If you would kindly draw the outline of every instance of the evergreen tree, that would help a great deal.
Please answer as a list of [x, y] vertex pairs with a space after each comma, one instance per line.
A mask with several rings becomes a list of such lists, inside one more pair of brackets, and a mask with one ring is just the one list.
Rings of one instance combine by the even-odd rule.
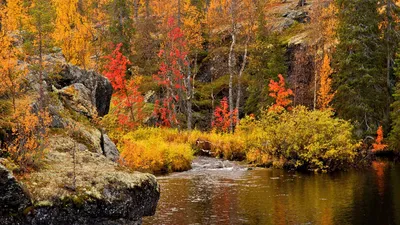
[[389, 134], [389, 138], [390, 148], [394, 150], [399, 150], [400, 148], [400, 54], [397, 54], [396, 57], [395, 64], [394, 73], [397, 79], [397, 81], [395, 89], [393, 96], [394, 97], [394, 101], [391, 106], [392, 109], [391, 116], [392, 123], [391, 124], [392, 128]]
[[357, 124], [359, 129], [357, 135], [361, 136], [365, 132], [371, 133], [376, 131], [379, 124], [387, 125], [388, 121], [387, 109], [388, 101], [388, 95], [386, 83], [384, 46], [384, 42], [381, 38], [379, 26], [381, 19], [378, 10], [378, 0], [337, 0], [339, 11], [339, 21], [338, 34], [339, 42], [335, 56], [336, 62], [336, 73], [334, 76], [334, 86], [337, 90], [334, 101], [334, 107], [340, 117], [351, 120]]
[[244, 111], [245, 114], [252, 114], [259, 115], [261, 111], [273, 103], [273, 99], [268, 94], [268, 90], [267, 86], [270, 79], [276, 80], [279, 74], [287, 74], [287, 68], [285, 54], [285, 47], [280, 44], [277, 34], [266, 34], [263, 32], [258, 35], [249, 60], [248, 73], [250, 74], [248, 90], [249, 94], [246, 103]]
[[132, 12], [131, 8], [130, 1], [126, 0], [113, 0], [109, 5], [110, 22], [109, 29], [110, 34], [109, 39], [115, 45], [122, 42], [122, 46], [121, 50], [124, 55], [131, 56], [131, 49], [132, 39], [135, 32], [132, 17]]

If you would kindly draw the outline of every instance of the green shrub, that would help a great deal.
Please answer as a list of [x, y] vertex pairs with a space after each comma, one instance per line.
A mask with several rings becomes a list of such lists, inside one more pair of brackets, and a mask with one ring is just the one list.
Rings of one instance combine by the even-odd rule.
[[352, 163], [357, 153], [360, 143], [354, 140], [352, 133], [353, 127], [349, 122], [340, 119], [332, 118], [332, 112], [328, 111], [311, 111], [302, 106], [298, 106], [291, 111], [278, 114], [271, 112], [264, 112], [261, 116], [260, 120], [249, 118], [242, 120], [236, 135], [243, 136], [246, 140], [247, 158], [251, 161], [262, 164], [267, 164], [271, 162], [280, 162], [284, 161], [286, 165], [297, 169], [301, 168], [316, 171], [331, 171], [342, 168]]

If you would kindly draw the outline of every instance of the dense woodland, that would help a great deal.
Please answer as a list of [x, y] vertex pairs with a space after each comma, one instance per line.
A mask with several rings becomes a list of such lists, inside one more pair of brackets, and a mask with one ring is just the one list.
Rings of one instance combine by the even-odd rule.
[[[121, 163], [133, 168], [157, 173], [187, 170], [196, 151], [207, 148], [217, 156], [229, 159], [245, 160], [264, 166], [290, 167], [319, 171], [336, 170], [378, 151], [398, 151], [400, 144], [400, 2], [391, 0], [126, 0], [0, 0], [0, 126], [1, 154], [12, 159], [25, 170], [35, 167], [39, 157], [45, 157], [46, 137], [57, 131], [49, 128], [50, 118], [48, 111], [52, 96], [49, 80], [58, 79], [56, 66], [47, 62], [47, 56], [61, 52], [67, 63], [100, 73], [110, 80], [114, 90], [110, 113], [103, 117], [93, 117], [89, 121], [104, 128], [121, 152]], [[31, 74], [36, 76], [38, 88], [32, 88]]]

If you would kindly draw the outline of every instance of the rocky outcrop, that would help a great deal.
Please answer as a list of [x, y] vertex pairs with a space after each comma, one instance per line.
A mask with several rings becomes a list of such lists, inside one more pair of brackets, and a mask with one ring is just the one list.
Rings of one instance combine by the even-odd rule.
[[[92, 71], [87, 71], [65, 63], [63, 57], [58, 54], [51, 54], [44, 57], [49, 68], [43, 75], [45, 79], [43, 85], [50, 115], [52, 119], [50, 126], [52, 129], [46, 142], [47, 149], [45, 158], [41, 160], [42, 166], [20, 182], [15, 179], [11, 171], [4, 166], [6, 161], [0, 159], [0, 225], [17, 224], [25, 225], [32, 224], [66, 224], [70, 225], [101, 224], [141, 224], [141, 217], [154, 215], [160, 193], [158, 183], [153, 175], [134, 172], [115, 162], [119, 160], [118, 148], [96, 122], [95, 117], [106, 115], [109, 110], [112, 91], [110, 80]], [[28, 75], [28, 81], [30, 88], [36, 93], [39, 87], [37, 75], [33, 72]], [[38, 103], [32, 103], [33, 111], [39, 110]]]
[[4, 166], [0, 163], [0, 224], [18, 224], [19, 217], [22, 215], [24, 210], [32, 204], [29, 197], [25, 190], [22, 187], [16, 180], [12, 173]]
[[119, 152], [116, 146], [112, 141], [107, 134], [103, 134], [102, 139], [103, 150], [103, 154], [109, 159], [115, 162], [119, 160], [120, 156]]
[[75, 111], [89, 118], [92, 118], [97, 115], [97, 110], [93, 104], [92, 105], [91, 91], [81, 83], [75, 83], [73, 84], [63, 88], [58, 92], [63, 99], [65, 103]]
[[285, 12], [282, 16], [289, 19], [302, 23], [305, 23], [310, 21], [310, 17], [308, 16], [308, 12], [303, 11], [299, 10], [290, 10], [292, 11]]
[[109, 110], [111, 97], [113, 90], [111, 84], [109, 80], [93, 71], [89, 71], [83, 70], [78, 67], [67, 64], [64, 64], [60, 73], [60, 79], [58, 79], [54, 85], [56, 88], [60, 89], [71, 85], [80, 83], [89, 90], [90, 99], [92, 104], [96, 107], [97, 113], [99, 116], [103, 116], [107, 114]]
[[67, 144], [63, 147], [51, 148], [44, 161], [46, 167], [31, 174], [29, 180], [25, 180], [26, 192], [15, 179], [10, 171], [0, 164], [0, 224], [74, 224], [78, 225], [93, 224], [141, 224], [141, 217], [154, 215], [160, 193], [156, 178], [152, 175], [129, 171], [101, 155], [87, 151], [83, 147], [75, 152], [75, 166], [72, 152], [66, 149], [74, 142], [67, 138], [61, 139], [57, 145]]

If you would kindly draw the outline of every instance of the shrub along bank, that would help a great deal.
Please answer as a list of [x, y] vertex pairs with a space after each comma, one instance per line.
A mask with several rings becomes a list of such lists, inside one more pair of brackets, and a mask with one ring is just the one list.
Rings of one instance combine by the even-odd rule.
[[194, 155], [202, 149], [210, 151], [213, 156], [233, 160], [246, 160], [251, 163], [261, 166], [285, 167], [291, 169], [317, 171], [326, 172], [343, 169], [352, 164], [357, 156], [361, 143], [354, 138], [352, 134], [353, 126], [347, 121], [332, 117], [332, 111], [313, 111], [301, 106], [289, 111], [284, 111], [280, 113], [264, 111], [258, 119], [248, 117], [242, 120], [234, 133], [223, 133], [214, 131], [208, 132], [203, 132], [196, 130], [190, 132], [167, 128], [141, 128], [128, 132], [109, 132], [113, 138], [118, 138], [117, 142], [121, 153], [121, 162], [135, 169], [159, 173], [188, 170]]

